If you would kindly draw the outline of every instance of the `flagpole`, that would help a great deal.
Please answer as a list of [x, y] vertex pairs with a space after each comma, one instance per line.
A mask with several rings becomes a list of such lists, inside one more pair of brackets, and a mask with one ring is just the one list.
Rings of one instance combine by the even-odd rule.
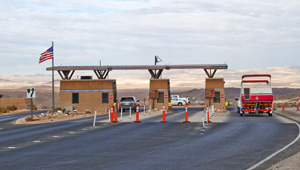
[[52, 61], [52, 109], [54, 115], [54, 42], [52, 41], [53, 56]]

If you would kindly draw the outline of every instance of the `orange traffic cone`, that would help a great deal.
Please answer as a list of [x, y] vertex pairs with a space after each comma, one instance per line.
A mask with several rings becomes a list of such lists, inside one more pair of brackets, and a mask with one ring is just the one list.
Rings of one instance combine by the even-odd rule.
[[165, 104], [163, 104], [163, 110], [162, 121], [160, 122], [165, 123], [166, 123], [165, 112]]
[[133, 122], [137, 123], [140, 123], [142, 121], [139, 121], [139, 105], [137, 103], [136, 110], [136, 121]]
[[211, 123], [209, 119], [209, 107], [207, 103], [207, 109], [206, 107], [207, 111], [207, 123]]
[[113, 105], [110, 106], [111, 122], [113, 123], [114, 121], [114, 116], [113, 109]]
[[190, 121], [188, 121], [188, 112], [187, 105], [186, 103], [185, 110], [185, 121], [182, 122], [185, 123], [190, 123]]
[[114, 119], [114, 123], [117, 123], [118, 122], [117, 113], [117, 106], [115, 102], [114, 107], [114, 112], [115, 118]]

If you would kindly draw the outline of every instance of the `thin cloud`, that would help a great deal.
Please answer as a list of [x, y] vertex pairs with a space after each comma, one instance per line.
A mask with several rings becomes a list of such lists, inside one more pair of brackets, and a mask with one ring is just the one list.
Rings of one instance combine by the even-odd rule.
[[23, 73], [30, 74], [45, 73], [45, 68], [49, 64], [38, 64], [39, 54], [51, 46], [51, 41], [55, 42], [55, 65], [96, 65], [101, 60], [109, 65], [119, 64], [124, 65], [153, 63], [153, 56], [160, 55], [166, 63], [176, 64], [203, 63], [226, 63], [233, 69], [246, 69], [272, 67], [283, 67], [293, 65], [298, 58], [300, 39], [300, 14], [299, 10], [300, 4], [299, 0], [292, 0], [288, 2], [281, 2], [249, 0], [243, 1], [235, 0], [225, 1], [187, 1], [179, 0], [175, 1], [169, 0], [130, 1], [108, 0], [97, 1], [93, 0], [81, 1], [68, 1], [64, 0], [58, 1], [47, 0], [42, 2], [37, 0], [29, 1], [0, 1], [0, 37], [1, 74], [6, 75]]

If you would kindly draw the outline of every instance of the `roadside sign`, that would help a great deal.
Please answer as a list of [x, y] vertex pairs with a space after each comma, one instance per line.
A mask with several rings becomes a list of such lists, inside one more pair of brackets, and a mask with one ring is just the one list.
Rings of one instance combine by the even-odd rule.
[[110, 99], [113, 99], [113, 95], [110, 95]]
[[165, 98], [166, 99], [168, 99], [168, 95], [166, 93]]
[[27, 98], [36, 98], [36, 88], [34, 87], [28, 87], [26, 92], [27, 94]]
[[208, 89], [205, 89], [205, 97], [215, 97], [215, 89], [210, 88], [206, 88]]
[[158, 90], [156, 89], [150, 89], [149, 92], [149, 97], [152, 98], [158, 98]]
[[224, 98], [224, 94], [221, 94], [221, 98]]

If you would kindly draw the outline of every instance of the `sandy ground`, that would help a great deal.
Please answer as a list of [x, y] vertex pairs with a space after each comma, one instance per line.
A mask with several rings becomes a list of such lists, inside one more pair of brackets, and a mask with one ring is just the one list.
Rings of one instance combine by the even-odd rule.
[[[21, 118], [16, 121], [15, 123], [18, 124], [36, 124], [51, 123], [61, 121], [77, 119], [91, 117], [95, 116], [94, 115], [94, 113], [84, 114], [86, 113], [74, 113], [76, 114], [71, 114], [67, 116], [60, 116], [48, 118], [49, 117], [39, 117], [41, 118], [40, 120], [30, 121], [25, 121], [26, 117]], [[109, 114], [107, 113], [103, 112], [101, 113], [97, 113], [97, 116], [102, 115]], [[160, 110], [156, 111], [152, 110], [151, 113], [161, 113], [161, 111]], [[140, 115], [141, 114], [145, 113], [142, 110], [144, 109], [141, 109]], [[165, 113], [171, 113], [169, 112], [165, 111], [167, 112]], [[36, 115], [33, 117], [36, 118]], [[150, 112], [145, 112], [148, 113]], [[46, 114], [46, 111], [45, 112]]]
[[[81, 113], [80, 115], [80, 113], [76, 115], [71, 115], [60, 117], [62, 116], [47, 118], [43, 118], [39, 120], [33, 121], [25, 121], [26, 117], [21, 118], [16, 121], [16, 124], [41, 124], [55, 122], [68, 120], [84, 118], [90, 117], [94, 116], [94, 113], [84, 114], [86, 113]], [[108, 113], [97, 113], [97, 115], [101, 115], [106, 114]]]
[[[268, 168], [268, 170], [299, 170], [300, 168], [300, 149], [299, 147], [299, 152], [296, 154], [290, 157], [275, 164]], [[276, 111], [276, 113], [293, 119], [299, 122], [300, 122], [300, 111], [296, 111], [296, 108], [286, 108], [285, 111], [279, 110]]]

